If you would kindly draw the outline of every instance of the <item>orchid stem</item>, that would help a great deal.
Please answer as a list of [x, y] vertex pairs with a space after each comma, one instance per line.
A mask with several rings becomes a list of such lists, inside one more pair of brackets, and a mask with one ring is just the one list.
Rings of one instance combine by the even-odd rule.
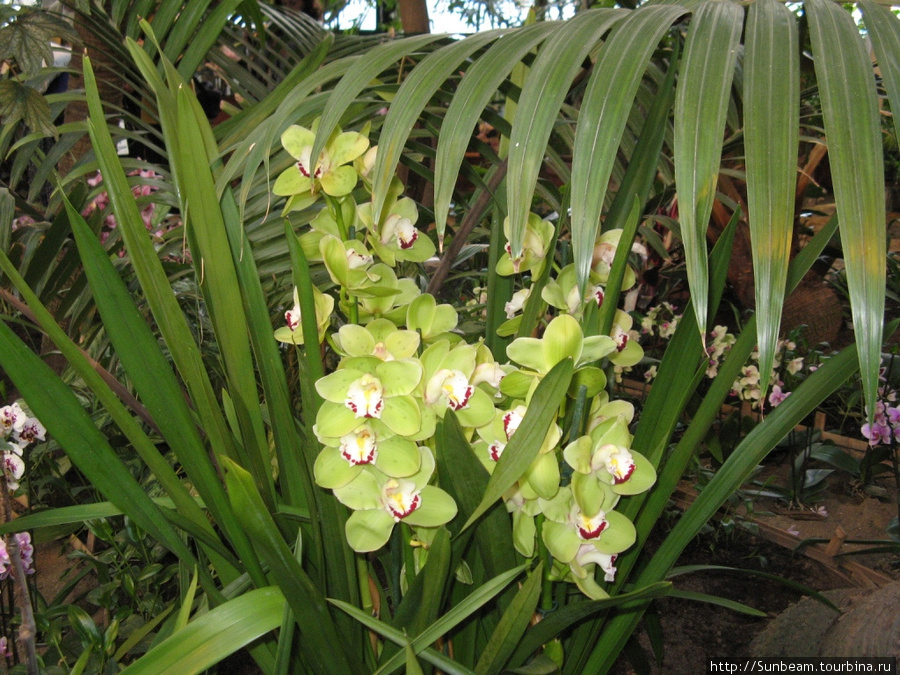
[[552, 558], [543, 540], [542, 533], [545, 517], [543, 514], [539, 514], [536, 519], [537, 539], [539, 553], [539, 557], [544, 563], [544, 570], [542, 583], [541, 600], [541, 613], [544, 614], [552, 610], [554, 605], [553, 596], [553, 584], [551, 579], [552, 569]]
[[[19, 550], [18, 542], [15, 535], [6, 537], [6, 546], [13, 572], [13, 576], [21, 594], [21, 605], [22, 619], [18, 634], [18, 640], [26, 655], [26, 672], [30, 675], [38, 675], [39, 671], [35, 642], [36, 634], [36, 627], [28, 585]], [[12, 514], [12, 505], [5, 472], [0, 470], [0, 490], [2, 496], [4, 515], [4, 522], [9, 522]]]

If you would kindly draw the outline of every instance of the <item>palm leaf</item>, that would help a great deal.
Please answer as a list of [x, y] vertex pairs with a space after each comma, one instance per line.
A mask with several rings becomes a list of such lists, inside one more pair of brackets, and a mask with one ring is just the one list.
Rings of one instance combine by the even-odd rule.
[[781, 308], [783, 304], [794, 217], [795, 181], [798, 145], [799, 91], [799, 54], [796, 16], [779, 2], [754, 2], [748, 13], [745, 64], [746, 79], [744, 97], [748, 203], [753, 253], [759, 357], [760, 390], [766, 394], [779, 332]]
[[706, 331], [708, 284], [708, 273], [706, 261], [706, 232], [715, 197], [722, 143], [721, 137], [743, 20], [743, 11], [738, 5], [727, 2], [703, 2], [695, 12], [689, 28], [676, 96], [675, 113], [675, 170], [682, 238], [697, 325], [702, 341]]
[[809, 17], [810, 36], [822, 105], [843, 254], [846, 264], [855, 338], [859, 355], [860, 371], [870, 422], [875, 411], [881, 355], [886, 272], [885, 260], [886, 254], [884, 186], [884, 165], [874, 77], [871, 62], [852, 16], [841, 8], [823, 0], [808, 0], [805, 6]]

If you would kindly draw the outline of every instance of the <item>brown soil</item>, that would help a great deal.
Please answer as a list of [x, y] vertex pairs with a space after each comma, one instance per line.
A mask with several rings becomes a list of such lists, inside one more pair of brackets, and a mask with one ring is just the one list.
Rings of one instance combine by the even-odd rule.
[[[747, 658], [751, 656], [750, 643], [780, 613], [803, 598], [804, 594], [779, 582], [740, 572], [707, 571], [676, 577], [673, 581], [677, 589], [719, 596], [745, 604], [766, 613], [766, 618], [757, 618], [715, 605], [687, 600], [667, 598], [656, 603], [663, 640], [661, 663], [655, 661], [647, 626], [642, 626], [638, 640], [651, 661], [651, 674], [679, 675], [705, 672], [709, 658]], [[677, 565], [720, 565], [773, 574], [804, 585], [817, 592], [847, 587], [847, 578], [841, 576], [843, 560], [851, 561], [879, 571], [886, 577], [899, 579], [898, 556], [888, 554], [836, 557], [830, 565], [812, 560], [753, 533], [753, 523], [749, 523], [728, 531], [718, 524], [692, 542]], [[844, 531], [847, 539], [887, 539], [885, 530], [890, 519], [897, 514], [896, 494], [888, 482], [880, 483], [888, 498], [880, 500], [869, 496], [845, 474], [837, 471], [829, 477], [829, 487], [821, 504], [828, 515], [816, 517], [810, 509], [798, 509], [773, 499], [756, 499], [749, 514], [760, 522], [790, 533], [797, 544], [806, 539], [832, 540], [838, 527]], [[774, 458], [765, 471], [775, 481], [784, 484], [788, 466]], [[637, 672], [623, 656], [612, 671], [617, 675]], [[865, 547], [844, 542], [839, 551], [844, 553]], [[832, 612], [823, 605], [822, 612]]]

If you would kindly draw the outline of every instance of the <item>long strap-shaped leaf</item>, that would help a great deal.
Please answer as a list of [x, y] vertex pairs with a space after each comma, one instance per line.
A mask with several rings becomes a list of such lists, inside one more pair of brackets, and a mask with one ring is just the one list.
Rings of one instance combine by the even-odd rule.
[[275, 580], [284, 593], [293, 611], [301, 636], [301, 647], [304, 659], [315, 673], [330, 673], [341, 674], [361, 672], [360, 654], [352, 649], [346, 649], [346, 635], [342, 641], [325, 601], [322, 589], [316, 588], [287, 545], [260, 496], [249, 473], [229, 460], [224, 459], [227, 469], [226, 482], [230, 499], [243, 527], [254, 543], [262, 559], [266, 561]]
[[180, 164], [182, 211], [192, 245], [194, 263], [200, 275], [200, 288], [206, 302], [229, 383], [229, 394], [233, 402], [244, 445], [244, 459], [269, 506], [274, 505], [274, 489], [268, 460], [269, 450], [260, 410], [259, 398], [251, 349], [248, 338], [248, 326], [224, 222], [209, 167], [212, 158], [190, 145], [190, 139], [198, 138], [202, 134], [190, 99], [195, 98], [186, 87], [180, 87], [177, 95], [178, 115], [177, 134], [173, 140], [177, 145], [175, 161]]
[[[878, 5], [868, 0], [865, 0], [859, 4], [862, 9], [866, 28], [871, 39], [883, 83], [891, 103], [892, 111], [900, 110], [900, 22], [890, 8]], [[896, 136], [900, 137], [900, 115], [895, 112], [892, 116]]]
[[574, 18], [558, 28], [542, 47], [528, 75], [519, 100], [510, 141], [507, 197], [511, 254], [514, 259], [521, 255], [527, 219], [531, 209], [532, 197], [548, 141], [561, 106], [575, 76], [590, 52], [610, 27], [628, 15], [627, 11], [610, 9], [597, 9], [577, 14]]
[[698, 328], [701, 336], [706, 334], [708, 283], [706, 232], [715, 197], [725, 117], [743, 19], [743, 10], [732, 2], [704, 2], [694, 15], [689, 28], [676, 96], [674, 145], [676, 184], [679, 202], [679, 212], [688, 276]]
[[[177, 381], [154, 336], [103, 248], [78, 213], [66, 202], [84, 270], [94, 291], [94, 298], [106, 331], [134, 387], [192, 482], [208, 505], [213, 516], [220, 522], [227, 522], [226, 511], [230, 508], [222, 484], [209, 460], [207, 452]], [[180, 511], [212, 533], [212, 527], [179, 481], [183, 498], [173, 495]], [[146, 463], [160, 480], [165, 479], [168, 463], [152, 460]], [[159, 457], [157, 449], [151, 446], [152, 451]]]
[[413, 70], [397, 92], [385, 120], [379, 140], [376, 164], [373, 173], [373, 213], [379, 221], [388, 190], [405, 143], [423, 108], [452, 72], [475, 52], [502, 35], [503, 31], [487, 31], [453, 43], [427, 56]]
[[198, 564], [194, 556], [115, 453], [72, 392], [29, 347], [22, 342], [4, 322], [0, 322], [0, 365], [46, 428], [93, 485], [108, 499], [130, 515], [137, 524], [190, 565]]
[[508, 445], [491, 476], [480, 504], [470, 516], [461, 530], [465, 530], [502, 496], [525, 471], [537, 455], [546, 432], [557, 415], [559, 404], [563, 399], [570, 383], [574, 367], [572, 359], [566, 358], [555, 365], [539, 383], [529, 403], [528, 409], [519, 428], [522, 432], [515, 435]]
[[468, 69], [444, 117], [440, 132], [435, 163], [435, 219], [439, 240], [443, 240], [449, 209], [459, 170], [473, 129], [482, 112], [502, 82], [527, 53], [560, 26], [559, 22], [541, 22], [518, 30], [500, 39]]
[[805, 5], [809, 19], [810, 36], [821, 100], [838, 218], [849, 287], [855, 336], [860, 362], [862, 384], [871, 420], [876, 399], [881, 356], [886, 267], [886, 223], [882, 142], [873, 68], [853, 17], [841, 7], [825, 0], [809, 0]]
[[251, 591], [212, 610], [191, 622], [152, 649], [122, 672], [131, 675], [191, 675], [202, 672], [253, 641], [280, 626], [286, 599], [277, 587], [267, 587]]
[[98, 124], [93, 120], [103, 120], [104, 116], [89, 59], [85, 59], [85, 82], [90, 114], [90, 128], [93, 146], [105, 180], [109, 185], [109, 194], [130, 259], [158, 327], [168, 346], [176, 367], [183, 377], [206, 432], [217, 452], [233, 453], [233, 442], [227, 429], [197, 346], [149, 237], [117, 156], [113, 142], [104, 125]]
[[661, 6], [638, 9], [616, 27], [603, 47], [584, 96], [576, 130], [572, 164], [571, 225], [573, 253], [579, 287], [584, 291], [589, 274], [592, 254], [608, 183], [622, 135], [642, 76], [661, 37], [684, 11], [678, 7]]
[[[89, 59], [85, 57], [85, 85], [90, 112], [89, 129], [94, 148], [106, 182], [111, 202], [136, 275], [140, 283], [157, 325], [168, 347], [174, 362], [185, 383], [213, 450], [218, 454], [233, 455], [235, 451], [231, 433], [227, 427], [197, 346], [149, 237], [117, 156], [113, 142], [105, 125], [96, 121], [104, 118], [95, 79]], [[242, 531], [234, 523], [221, 522], [258, 584], [263, 580], [254, 552]]]
[[799, 138], [799, 55], [796, 16], [782, 4], [774, 0], [758, 0], [750, 6], [747, 23], [745, 60], [744, 123], [749, 220], [753, 253], [759, 357], [760, 387], [764, 397], [767, 389], [779, 331], [793, 228], [797, 157]]
[[341, 118], [349, 105], [353, 103], [361, 91], [367, 86], [383, 71], [397, 61], [408, 56], [417, 50], [435, 41], [447, 37], [440, 34], [427, 34], [393, 41], [375, 48], [366, 53], [365, 60], [357, 61], [355, 66], [343, 77], [330, 96], [322, 114], [311, 156], [316, 159], [323, 149], [330, 135], [339, 124]]

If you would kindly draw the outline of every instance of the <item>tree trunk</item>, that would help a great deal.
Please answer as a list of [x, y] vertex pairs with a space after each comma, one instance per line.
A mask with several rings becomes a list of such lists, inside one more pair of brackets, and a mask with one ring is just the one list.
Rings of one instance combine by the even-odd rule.
[[421, 34], [430, 33], [430, 26], [427, 7], [426, 0], [399, 0], [398, 4], [400, 14], [402, 29], [405, 34]]

